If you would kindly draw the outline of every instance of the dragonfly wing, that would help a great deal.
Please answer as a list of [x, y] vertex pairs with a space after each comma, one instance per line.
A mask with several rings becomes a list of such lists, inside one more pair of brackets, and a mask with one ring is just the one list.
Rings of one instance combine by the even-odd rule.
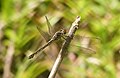
[[54, 29], [50, 23], [46, 15], [45, 18], [47, 23], [48, 29], [50, 35], [53, 35], [53, 32], [52, 32]]
[[97, 53], [96, 52], [96, 50], [92, 48], [80, 46], [81, 45], [75, 45], [80, 48], [80, 50], [86, 53], [91, 54]]
[[79, 37], [75, 38], [77, 40], [73, 40], [75, 41], [74, 45], [80, 48], [83, 52], [90, 53], [96, 53], [96, 52], [99, 47], [98, 47], [100, 43], [100, 42], [99, 38], [93, 37], [77, 36]]
[[36, 25], [37, 28], [40, 33], [44, 38], [46, 41], [46, 42], [49, 41], [51, 36], [46, 32], [45, 32], [42, 30], [41, 30], [40, 26]]

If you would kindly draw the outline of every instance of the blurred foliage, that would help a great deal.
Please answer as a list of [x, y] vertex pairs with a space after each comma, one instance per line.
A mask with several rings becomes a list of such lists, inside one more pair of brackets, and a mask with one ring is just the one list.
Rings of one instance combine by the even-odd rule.
[[[119, 78], [120, 76], [120, 50], [119, 52], [120, 46], [120, 0], [0, 0], [0, 78], [6, 73], [4, 70], [5, 66], [5, 62], [7, 58], [10, 59], [8, 58], [10, 57], [6, 57], [8, 52], [14, 51], [14, 54], [12, 56], [12, 62], [10, 66], [10, 71], [13, 78], [44, 78], [48, 75], [49, 71], [46, 72], [46, 70], [50, 70], [52, 67], [54, 61], [58, 53], [60, 48], [57, 45], [57, 43], [55, 43], [45, 50], [43, 51], [48, 54], [37, 55], [39, 56], [34, 59], [30, 60], [26, 57], [33, 52], [39, 47], [45, 43], [45, 41], [39, 33], [37, 29], [36, 30], [36, 25], [40, 26], [42, 30], [47, 32], [47, 25], [44, 17], [45, 15], [48, 17], [51, 24], [55, 29], [56, 30], [63, 28], [69, 29], [70, 26], [77, 16], [81, 16], [80, 28], [79, 29], [76, 33], [76, 38], [74, 38], [68, 50], [68, 55], [64, 60], [60, 68], [56, 78]], [[85, 54], [81, 51], [79, 45], [78, 47], [72, 46], [75, 44], [80, 45], [79, 40], [81, 38], [81, 34], [83, 36], [97, 37], [101, 40], [100, 41], [99, 43], [94, 43], [93, 45], [98, 47], [100, 47], [96, 49], [96, 54], [89, 54], [85, 53]], [[11, 43], [15, 44], [12, 46], [14, 50], [8, 51], [9, 46], [11, 46], [10, 44]], [[95, 47], [92, 48], [95, 49]]]

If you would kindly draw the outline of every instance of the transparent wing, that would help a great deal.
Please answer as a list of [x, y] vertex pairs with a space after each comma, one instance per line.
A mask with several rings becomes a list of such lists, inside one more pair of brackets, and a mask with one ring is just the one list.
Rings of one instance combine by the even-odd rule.
[[51, 35], [53, 35], [53, 32], [52, 32], [54, 29], [50, 23], [46, 15], [45, 18], [47, 23], [48, 29], [48, 33]]
[[98, 51], [99, 45], [101, 42], [100, 38], [94, 37], [90, 37], [80, 36], [77, 38], [75, 38], [73, 45], [76, 46], [82, 51], [86, 53], [96, 53], [97, 49]]
[[46, 32], [45, 32], [42, 30], [41, 30], [40, 26], [36, 25], [36, 27], [40, 33], [44, 38], [46, 41], [46, 42], [50, 40], [51, 36]]
[[92, 48], [88, 47], [85, 47], [81, 45], [74, 45], [80, 48], [79, 49], [79, 50], [84, 52], [85, 53], [91, 54], [96, 53], [96, 50]]

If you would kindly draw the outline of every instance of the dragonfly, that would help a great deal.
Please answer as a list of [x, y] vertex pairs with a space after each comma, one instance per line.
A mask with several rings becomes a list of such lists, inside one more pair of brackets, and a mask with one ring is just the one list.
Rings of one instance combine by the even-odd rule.
[[[66, 34], [66, 30], [62, 29], [61, 29], [56, 32], [55, 33], [49, 41], [41, 47], [39, 49], [38, 47], [38, 51], [37, 49], [34, 53], [29, 56], [29, 59], [33, 58], [34, 56], [44, 49], [48, 46], [53, 42], [61, 38], [65, 39], [65, 36], [64, 35]], [[45, 16], [47, 23], [50, 34], [51, 34], [51, 26], [50, 28], [51, 25], [47, 17], [48, 16]], [[41, 34], [45, 34], [46, 33], [41, 30], [40, 29], [37, 25], [37, 28]]]
[[[57, 40], [62, 38], [65, 39], [67, 38], [65, 38], [66, 36], [66, 30], [65, 29], [61, 29], [55, 32], [53, 36], [52, 36], [50, 40], [48, 40], [48, 37], [47, 39], [45, 35], [47, 34], [48, 35], [52, 34], [52, 31], [55, 31], [52, 27], [46, 15], [45, 17], [47, 24], [49, 33], [47, 33], [41, 30], [41, 29], [38, 25], [36, 26], [41, 35], [46, 39], [47, 43], [45, 44], [41, 47], [37, 49], [34, 53], [29, 56], [29, 59], [33, 58], [33, 57], [44, 49], [52, 43]], [[96, 51], [88, 46], [91, 45], [91, 41], [93, 40], [94, 41], [99, 40], [99, 38], [93, 37], [91, 37], [79, 36], [78, 41], [74, 44], [78, 44], [81, 40], [81, 46], [79, 45], [75, 45], [73, 46], [78, 46], [80, 48], [84, 51], [92, 52], [95, 53]]]

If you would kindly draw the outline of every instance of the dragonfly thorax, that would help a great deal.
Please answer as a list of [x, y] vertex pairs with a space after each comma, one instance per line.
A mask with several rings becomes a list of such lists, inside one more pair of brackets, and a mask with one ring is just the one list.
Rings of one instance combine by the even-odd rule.
[[52, 40], [56, 40], [63, 36], [65, 34], [66, 34], [65, 30], [62, 29], [58, 31], [53, 35]]

